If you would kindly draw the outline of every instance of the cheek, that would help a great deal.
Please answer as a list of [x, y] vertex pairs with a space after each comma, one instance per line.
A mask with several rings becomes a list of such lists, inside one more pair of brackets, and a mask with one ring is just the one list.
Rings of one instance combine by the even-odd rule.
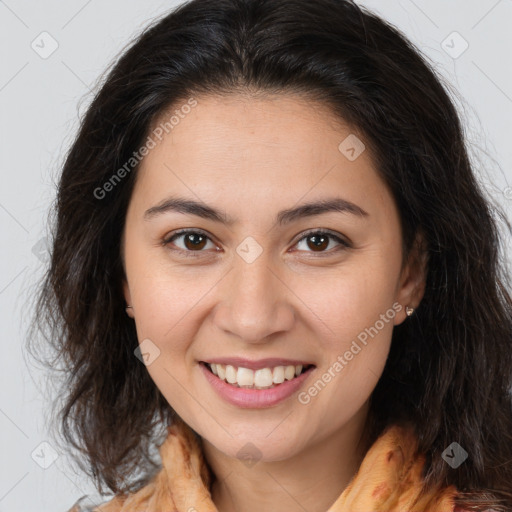
[[324, 400], [332, 401], [338, 406], [349, 406], [353, 409], [361, 405], [371, 394], [382, 372], [389, 352], [396, 311], [393, 307], [395, 291], [394, 270], [384, 263], [388, 260], [383, 256], [378, 258], [375, 253], [366, 259], [368, 264], [362, 263], [363, 258], [357, 262], [338, 269], [330, 275], [316, 280], [304, 280], [295, 290], [307, 307], [303, 309], [307, 316], [309, 325], [322, 352], [320, 379], [331, 389], [324, 396]]
[[[378, 289], [374, 281], [362, 279], [358, 282], [356, 274], [351, 277], [337, 282], [327, 281], [322, 288], [323, 300], [310, 301], [308, 305], [314, 313], [309, 316], [315, 339], [321, 349], [321, 357], [317, 379], [306, 392], [311, 398], [316, 397], [318, 407], [330, 414], [334, 409], [341, 411], [339, 418], [347, 419], [363, 405], [372, 393], [383, 371], [389, 351], [396, 312], [392, 307], [392, 295], [387, 292], [387, 288]], [[320, 293], [320, 289], [314, 289]]]
[[187, 330], [192, 331], [198, 320], [196, 316], [201, 311], [201, 303], [210, 288], [208, 281], [196, 279], [188, 279], [167, 273], [161, 273], [153, 269], [150, 275], [146, 275], [144, 279], [140, 279], [133, 295], [137, 310], [137, 328], [141, 335], [158, 340], [158, 343], [165, 344], [166, 351], [179, 351], [187, 339]]
[[180, 351], [187, 338], [185, 332], [191, 324], [191, 318], [200, 306], [202, 300], [214, 283], [214, 276], [199, 275], [181, 270], [162, 257], [161, 249], [153, 248], [144, 250], [139, 247], [143, 244], [134, 244], [130, 246], [127, 242], [126, 267], [132, 304], [135, 310], [137, 334], [140, 341], [147, 338], [154, 341], [160, 348], [165, 347], [166, 352], [176, 352]]
[[[333, 349], [341, 349], [360, 333], [374, 325], [377, 320], [391, 308], [394, 301], [395, 282], [392, 271], [376, 261], [367, 266], [359, 263], [348, 265], [335, 271], [314, 277], [302, 277], [293, 284], [294, 291], [305, 305], [304, 311], [310, 311], [308, 316], [315, 327], [315, 331], [325, 339], [327, 344]], [[388, 321], [384, 326], [379, 325], [380, 329], [388, 335], [392, 329], [392, 322]], [[392, 315], [393, 309], [388, 315]]]
[[197, 338], [197, 331], [204, 319], [202, 307], [205, 296], [212, 287], [215, 280], [192, 278], [160, 266], [153, 261], [135, 282], [132, 298], [136, 308], [136, 323], [139, 342], [149, 339], [158, 347], [159, 354], [147, 368], [150, 377], [171, 406], [178, 411], [188, 410], [190, 400], [185, 383], [190, 381], [190, 368], [192, 364], [192, 354], [190, 350], [193, 340]]

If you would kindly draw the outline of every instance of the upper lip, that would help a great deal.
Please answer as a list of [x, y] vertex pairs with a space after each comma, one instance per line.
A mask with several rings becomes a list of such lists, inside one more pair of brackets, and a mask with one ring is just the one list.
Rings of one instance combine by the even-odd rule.
[[226, 357], [224, 358], [214, 358], [202, 361], [202, 362], [226, 365], [230, 365], [236, 367], [242, 367], [254, 370], [270, 367], [294, 365], [293, 366], [301, 365], [304, 367], [309, 365], [313, 365], [312, 363], [299, 360], [279, 358], [268, 358], [256, 360], [251, 360], [239, 357]]

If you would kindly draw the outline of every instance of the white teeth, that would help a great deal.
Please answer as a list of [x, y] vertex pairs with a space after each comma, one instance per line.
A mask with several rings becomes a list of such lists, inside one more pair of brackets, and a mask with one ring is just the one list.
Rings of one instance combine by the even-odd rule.
[[254, 372], [254, 383], [255, 387], [269, 387], [273, 385], [273, 376], [271, 368], [262, 368], [264, 369], [259, 369]]
[[254, 372], [251, 370], [246, 368], [240, 367], [239, 366], [237, 373], [237, 383], [238, 383], [240, 387], [249, 386], [247, 387], [252, 387], [254, 383]]
[[237, 382], [237, 372], [236, 368], [231, 365], [227, 365], [226, 368], [226, 378], [227, 382], [233, 384]]
[[254, 371], [250, 369], [242, 367], [235, 367], [231, 365], [225, 365], [212, 363], [207, 365], [213, 370], [211, 371], [222, 380], [239, 387], [260, 389], [271, 388], [282, 383], [286, 380], [291, 380], [295, 377], [301, 374], [303, 367], [302, 365], [277, 366], [273, 368], [264, 368]]
[[285, 378], [285, 369], [283, 366], [279, 366], [274, 368], [273, 373], [273, 383], [276, 384], [280, 384], [284, 382]]
[[295, 376], [295, 366], [293, 366], [289, 365], [291, 366], [286, 366], [284, 374], [286, 380], [290, 380], [294, 378]]
[[218, 376], [221, 380], [225, 380], [226, 375], [226, 371], [225, 366], [218, 364], [216, 366], [218, 374]]

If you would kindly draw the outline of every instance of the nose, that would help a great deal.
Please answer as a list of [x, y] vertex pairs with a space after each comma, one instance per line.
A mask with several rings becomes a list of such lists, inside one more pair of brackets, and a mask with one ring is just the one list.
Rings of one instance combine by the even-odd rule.
[[268, 338], [273, 334], [290, 330], [295, 320], [295, 315], [293, 305], [289, 300], [294, 294], [287, 286], [282, 278], [274, 269], [269, 266], [268, 261], [263, 254], [255, 261], [249, 264], [241, 258], [235, 258], [234, 267], [221, 282], [217, 290], [219, 299], [214, 311], [214, 323], [216, 327], [249, 343], [268, 342]]

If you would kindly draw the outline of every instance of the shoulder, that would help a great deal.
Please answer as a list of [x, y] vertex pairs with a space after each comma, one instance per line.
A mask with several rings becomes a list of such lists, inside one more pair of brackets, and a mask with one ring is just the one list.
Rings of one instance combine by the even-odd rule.
[[[98, 501], [98, 499], [93, 499], [92, 496], [84, 495], [73, 504], [66, 512], [108, 512], [116, 510], [119, 508], [119, 501], [115, 499], [104, 501]], [[116, 508], [112, 508], [112, 506], [116, 506]]]
[[84, 495], [71, 506], [72, 507], [67, 510], [67, 512], [88, 512], [93, 510], [94, 506], [89, 503], [88, 504], [89, 497], [88, 495]]
[[[455, 507], [453, 510], [453, 512], [471, 512], [470, 510], [466, 509], [456, 506]], [[489, 508], [488, 510], [487, 508], [485, 512], [499, 512], [492, 508]]]

